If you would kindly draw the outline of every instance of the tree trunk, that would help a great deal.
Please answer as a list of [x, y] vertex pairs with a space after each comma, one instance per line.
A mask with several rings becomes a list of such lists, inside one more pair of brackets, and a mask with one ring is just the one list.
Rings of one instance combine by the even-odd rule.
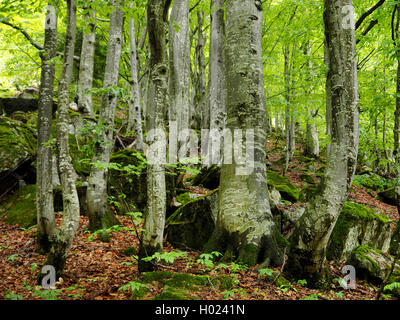
[[68, 21], [65, 44], [64, 59], [62, 72], [59, 83], [57, 121], [57, 149], [58, 161], [63, 201], [63, 212], [64, 212], [62, 224], [60, 228], [53, 239], [51, 248], [47, 260], [46, 265], [51, 265], [55, 267], [57, 275], [61, 275], [70, 248], [79, 225], [80, 211], [79, 200], [75, 182], [76, 174], [74, 170], [69, 152], [69, 94], [70, 86], [73, 74], [73, 62], [76, 33], [76, 5], [75, 0], [67, 0]]
[[[149, 0], [147, 7], [147, 23], [151, 53], [150, 64], [151, 69], [148, 93], [147, 109], [148, 115], [153, 115], [147, 117], [148, 121], [147, 126], [148, 130], [155, 134], [148, 133], [149, 150], [153, 149], [157, 149], [157, 144], [161, 144], [161, 148], [166, 149], [165, 133], [163, 121], [164, 112], [168, 105], [168, 62], [165, 32], [167, 28], [170, 0]], [[147, 210], [144, 221], [144, 229], [142, 235], [142, 239], [139, 251], [139, 272], [155, 270], [156, 266], [150, 262], [146, 262], [140, 259], [152, 255], [156, 252], [162, 251], [163, 245], [163, 238], [166, 209], [166, 194], [164, 160], [161, 158], [159, 162], [156, 161], [149, 163], [147, 173]]]
[[[227, 101], [227, 129], [254, 130], [254, 140], [251, 147], [254, 152], [254, 165], [246, 173], [240, 170], [244, 168], [235, 158], [232, 164], [223, 163], [221, 172], [219, 209], [215, 231], [205, 249], [208, 251], [212, 250], [225, 251], [225, 259], [237, 258], [245, 264], [252, 265], [264, 261], [265, 265], [276, 265], [281, 263], [282, 259], [279, 244], [279, 234], [273, 220], [267, 194], [266, 168], [265, 164], [266, 152], [265, 148], [266, 142], [266, 117], [260, 83], [263, 71], [261, 67], [262, 53], [261, 41], [262, 33], [262, 7], [259, 2], [252, 0], [228, 0], [226, 4], [226, 47]], [[245, 143], [249, 142], [246, 135]]]
[[[132, 17], [129, 22], [130, 44], [131, 81], [132, 81], [131, 89], [131, 93], [132, 97], [129, 102], [129, 113], [128, 128], [128, 132], [134, 129], [136, 134], [136, 149], [141, 152], [143, 152], [143, 133], [142, 126], [141, 103], [141, 98], [139, 88], [138, 77], [137, 54], [135, 36], [135, 23]], [[133, 4], [131, 1], [131, 7]]]
[[[123, 18], [123, 10], [124, 0], [114, 0], [113, 4], [115, 8], [112, 14], [110, 22], [108, 47], [103, 87], [108, 91], [102, 95], [102, 104], [99, 115], [98, 125], [104, 126], [99, 141], [96, 145], [92, 162], [103, 164], [108, 164], [114, 143], [114, 137], [113, 132], [117, 99], [117, 95], [114, 89], [118, 84], [122, 42]], [[97, 166], [93, 166], [88, 180], [87, 197], [87, 207], [90, 224], [89, 229], [93, 231], [110, 227], [114, 224], [112, 213], [110, 211], [107, 202], [107, 180], [108, 170]]]
[[196, 94], [195, 112], [198, 124], [195, 125], [197, 129], [208, 129], [210, 125], [210, 118], [207, 100], [206, 75], [205, 57], [204, 54], [205, 41], [203, 28], [204, 18], [204, 13], [200, 11], [197, 12], [198, 22], [198, 40], [196, 49], [197, 55], [198, 72]]
[[226, 88], [225, 65], [225, 55], [224, 38], [225, 34], [224, 15], [224, 0], [211, 0], [211, 8], [212, 12], [211, 17], [210, 40], [209, 68], [208, 98], [210, 117], [210, 129], [217, 129], [221, 131], [225, 128], [226, 118]]
[[42, 69], [39, 96], [38, 121], [37, 128], [38, 132], [37, 173], [37, 189], [36, 193], [38, 232], [38, 248], [39, 252], [48, 252], [50, 249], [50, 242], [54, 235], [56, 230], [56, 225], [54, 216], [53, 199], [52, 170], [52, 151], [50, 146], [46, 146], [42, 145], [49, 142], [51, 134], [54, 79], [55, 71], [54, 62], [48, 62], [56, 56], [57, 46], [57, 17], [56, 8], [52, 5], [52, 1], [49, 1], [46, 18], [45, 29], [44, 53], [42, 56]]
[[85, 14], [85, 24], [88, 25], [88, 30], [84, 30], [84, 32], [80, 60], [78, 90], [78, 108], [80, 112], [84, 117], [88, 117], [94, 120], [94, 114], [92, 102], [92, 94], [91, 94], [93, 79], [95, 46], [96, 36], [96, 11], [92, 8], [93, 4], [91, 1], [86, 1], [87, 11], [90, 7], [90, 13]]
[[[352, 0], [325, 0], [325, 11], [324, 15], [326, 42], [329, 55], [329, 69], [326, 81], [331, 81], [332, 125], [332, 133], [331, 150], [329, 154], [324, 179], [321, 185], [320, 194], [310, 202], [305, 212], [297, 223], [290, 240], [291, 244], [286, 270], [296, 279], [306, 279], [310, 286], [329, 288], [329, 273], [326, 262], [326, 247], [332, 231], [351, 187], [357, 160], [358, 142], [359, 98], [357, 76], [357, 66], [355, 46], [355, 28], [353, 19], [350, 19], [350, 25], [343, 23], [343, 13], [347, 7], [353, 9]], [[351, 14], [355, 11], [351, 10]]]
[[[175, 0], [173, 4], [169, 24], [169, 102], [169, 117], [170, 131], [173, 123], [176, 123], [176, 128], [178, 133], [185, 129], [189, 129], [190, 111], [190, 91], [190, 55], [189, 4], [190, 0]], [[174, 135], [176, 138], [174, 145], [178, 149], [172, 148], [172, 144], [170, 144], [170, 159], [171, 163], [176, 163], [177, 157], [177, 151], [185, 141], [178, 142], [178, 135]], [[171, 133], [170, 138], [173, 137]]]

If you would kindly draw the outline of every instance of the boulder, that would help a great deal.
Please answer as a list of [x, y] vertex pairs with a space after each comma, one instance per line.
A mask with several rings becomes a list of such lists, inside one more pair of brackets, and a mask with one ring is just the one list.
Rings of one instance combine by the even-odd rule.
[[14, 112], [19, 111], [27, 112], [30, 111], [37, 111], [38, 109], [38, 99], [28, 99], [16, 97], [12, 98], [0, 98], [0, 115], [4, 114], [8, 116], [12, 115]]
[[114, 163], [118, 164], [119, 169], [109, 169], [108, 194], [115, 202], [116, 208], [120, 214], [134, 211], [139, 211], [144, 212], [147, 200], [147, 186], [145, 169], [146, 165], [140, 153], [133, 150], [125, 149], [112, 154], [110, 158], [110, 163]]
[[388, 253], [391, 237], [391, 228], [389, 220], [387, 216], [377, 214], [368, 207], [349, 201], [347, 201], [336, 223], [331, 235], [328, 245], [327, 258], [339, 262], [343, 262], [347, 261], [353, 250], [361, 245], [365, 245]]
[[267, 174], [267, 182], [269, 189], [274, 188], [278, 191], [280, 192], [282, 198], [293, 203], [297, 202], [299, 198], [299, 191], [290, 181], [287, 177], [283, 177], [283, 176], [277, 173], [272, 171], [268, 171]]
[[0, 217], [6, 217], [5, 222], [11, 224], [16, 224], [24, 228], [28, 228], [33, 226], [37, 224], [36, 194], [36, 185], [27, 185], [16, 192], [8, 199], [0, 204]]
[[394, 186], [383, 191], [378, 193], [379, 196], [382, 201], [390, 205], [392, 205], [396, 206], [396, 194]]
[[35, 170], [32, 164], [36, 155], [37, 145], [37, 141], [34, 128], [23, 122], [6, 117], [0, 116], [0, 197], [20, 184], [31, 183], [35, 183]]
[[218, 212], [218, 190], [214, 190], [214, 191], [206, 195], [190, 201], [176, 210], [167, 220], [167, 225], [166, 229], [167, 239], [174, 246], [181, 248], [189, 247], [198, 250], [202, 250], [204, 246], [208, 241], [214, 230]]
[[400, 223], [398, 222], [393, 232], [392, 237], [390, 243], [390, 248], [389, 250], [390, 254], [394, 256], [399, 255], [400, 247]]
[[299, 201], [303, 203], [308, 202], [318, 193], [319, 187], [318, 185], [311, 185], [302, 189], [299, 194]]
[[[363, 278], [377, 284], [380, 284], [387, 279], [393, 263], [394, 258], [387, 253], [385, 253], [380, 250], [372, 248], [368, 246], [359, 246], [352, 252], [348, 263], [356, 268], [356, 276], [359, 278]], [[399, 279], [400, 275], [400, 263], [397, 262], [394, 269], [393, 273], [390, 279], [389, 278], [389, 283], [393, 282]]]
[[274, 215], [274, 218], [277, 225], [280, 226], [282, 232], [289, 229], [295, 225], [295, 224], [300, 218], [304, 213], [307, 206], [307, 204], [303, 204], [297, 205], [291, 205], [285, 208], [279, 210], [281, 211], [277, 215], [275, 211], [273, 211]]
[[221, 168], [216, 165], [214, 165], [210, 167], [203, 167], [200, 172], [194, 177], [192, 181], [192, 185], [197, 186], [201, 186], [211, 190], [213, 190], [219, 187]]

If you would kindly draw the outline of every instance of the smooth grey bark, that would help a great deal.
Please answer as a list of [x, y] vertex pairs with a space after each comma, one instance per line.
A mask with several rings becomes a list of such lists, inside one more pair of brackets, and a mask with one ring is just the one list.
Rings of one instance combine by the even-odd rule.
[[[131, 75], [131, 93], [132, 97], [129, 102], [128, 132], [135, 130], [136, 138], [136, 149], [141, 152], [143, 152], [143, 136], [141, 106], [141, 99], [138, 80], [138, 70], [137, 53], [135, 37], [135, 23], [132, 17], [129, 22], [130, 51]], [[133, 4], [131, 1], [131, 5]]]
[[210, 121], [210, 129], [217, 129], [221, 131], [225, 128], [226, 118], [226, 87], [225, 64], [225, 53], [224, 38], [225, 34], [224, 11], [224, 0], [211, 0], [211, 8], [212, 12], [211, 17], [210, 40], [209, 67], [208, 98]]
[[305, 151], [304, 149], [306, 155], [312, 157], [319, 157], [319, 145], [318, 132], [316, 124], [314, 119], [319, 111], [312, 109], [313, 105], [311, 97], [313, 96], [314, 92], [313, 82], [314, 82], [315, 75], [313, 71], [313, 64], [311, 58], [311, 48], [309, 40], [305, 47], [305, 54], [308, 58], [308, 62], [307, 66], [308, 68], [307, 73], [309, 74], [307, 79], [308, 87], [306, 90], [306, 95], [310, 98], [311, 102], [308, 107], [308, 114], [306, 120], [306, 140]]
[[[147, 105], [147, 110], [148, 114], [147, 118], [148, 138], [149, 149], [157, 149], [157, 144], [161, 143], [161, 148], [165, 148], [165, 141], [159, 140], [165, 138], [164, 119], [164, 113], [168, 105], [168, 62], [165, 31], [168, 29], [168, 12], [170, 4], [170, 0], [149, 0], [147, 6], [147, 24], [151, 54], [150, 61], [150, 74]], [[139, 251], [139, 262], [138, 267], [140, 272], [154, 270], [156, 266], [150, 262], [143, 261], [142, 258], [153, 255], [156, 252], [162, 251], [166, 208], [166, 196], [165, 173], [163, 159], [158, 159], [161, 161], [153, 161], [148, 164], [147, 177], [147, 211], [145, 214], [143, 231]], [[162, 153], [162, 149], [157, 151]], [[153, 134], [149, 134], [152, 130]]]
[[[176, 122], [178, 132], [189, 128], [190, 113], [190, 52], [189, 7], [189, 0], [175, 0], [172, 7], [169, 25], [169, 119], [170, 127], [173, 122]], [[170, 150], [170, 157], [176, 157], [176, 150]], [[176, 141], [176, 146], [179, 148], [181, 144]]]
[[75, 180], [76, 175], [69, 152], [69, 131], [68, 129], [70, 120], [69, 115], [69, 91], [73, 73], [73, 68], [76, 31], [76, 5], [75, 0], [67, 0], [68, 20], [65, 44], [64, 59], [62, 72], [59, 83], [57, 121], [57, 152], [60, 178], [62, 190], [63, 206], [63, 220], [61, 226], [53, 238], [50, 252], [47, 258], [46, 265], [51, 265], [55, 267], [57, 275], [61, 275], [70, 248], [79, 225], [80, 211], [79, 200], [76, 187]]
[[210, 125], [210, 118], [207, 100], [206, 76], [205, 55], [204, 56], [205, 39], [203, 27], [204, 21], [204, 13], [200, 11], [197, 12], [198, 24], [198, 35], [196, 49], [197, 62], [198, 72], [196, 82], [195, 110], [195, 127], [198, 129], [208, 129]]
[[[261, 262], [265, 265], [276, 265], [281, 263], [282, 255], [279, 245], [279, 234], [273, 220], [268, 199], [265, 161], [266, 155], [265, 145], [266, 141], [266, 116], [260, 82], [263, 77], [263, 68], [261, 68], [262, 52], [261, 42], [262, 8], [260, 1], [248, 0], [227, 0], [226, 5], [226, 40], [225, 44], [227, 85], [227, 128], [231, 130], [238, 129], [254, 129], [254, 140], [250, 147], [254, 153], [254, 169], [247, 172], [241, 172], [242, 166], [234, 157], [232, 164], [222, 163], [219, 197], [219, 210], [215, 230], [205, 249], [208, 251], [212, 250], [225, 251], [225, 258], [237, 258], [245, 264], [252, 265]], [[249, 142], [246, 137], [244, 144]]]
[[[329, 139], [331, 139], [332, 131], [332, 111], [331, 92], [331, 88], [330, 79], [328, 79], [327, 78], [325, 87], [326, 93], [326, 110], [325, 114], [326, 122], [326, 134]], [[329, 56], [328, 43], [327, 45], [326, 40], [325, 38], [324, 45], [324, 60], [327, 70], [327, 74], [329, 71]], [[330, 151], [330, 142], [328, 142], [327, 147], [327, 156], [329, 155]]]
[[77, 90], [78, 102], [78, 108], [82, 116], [94, 119], [94, 115], [91, 92], [93, 83], [94, 59], [96, 36], [96, 11], [92, 8], [93, 4], [92, 1], [86, 1], [86, 7], [89, 12], [85, 14], [85, 24], [88, 25], [88, 30], [84, 30], [80, 59], [79, 74], [79, 78]]
[[293, 84], [292, 84], [294, 77], [292, 73], [292, 69], [294, 62], [295, 43], [291, 53], [291, 59], [290, 56], [290, 50], [288, 45], [285, 46], [284, 51], [284, 67], [285, 89], [285, 98], [286, 102], [285, 115], [285, 126], [286, 148], [286, 154], [284, 174], [288, 171], [289, 164], [293, 157], [295, 149], [295, 112], [294, 101], [292, 101], [291, 96], [294, 96], [293, 91]]
[[314, 197], [297, 223], [290, 239], [291, 244], [286, 269], [289, 274], [294, 278], [307, 280], [308, 286], [329, 288], [329, 274], [326, 261], [326, 247], [331, 234], [351, 187], [356, 166], [358, 148], [359, 102], [355, 32], [354, 20], [350, 18], [350, 24], [343, 23], [343, 14], [346, 8], [353, 8], [352, 0], [325, 0], [325, 7], [324, 18], [327, 49], [329, 53], [329, 69], [326, 80], [331, 82], [332, 132], [331, 150], [329, 153], [324, 178], [321, 184], [319, 195]]
[[[122, 45], [123, 13], [122, 9], [124, 4], [124, 0], [113, 0], [114, 11], [111, 16], [109, 31], [109, 36], [106, 63], [103, 86], [107, 91], [103, 94], [98, 123], [104, 127], [95, 148], [92, 160], [93, 164], [97, 162], [103, 165], [109, 163], [110, 156], [114, 143], [114, 125], [117, 96], [115, 89], [118, 85], [120, 62]], [[108, 169], [93, 165], [88, 179], [87, 198], [87, 205], [89, 220], [89, 227], [91, 231], [107, 228], [114, 224], [112, 220], [112, 214], [109, 209], [107, 202], [107, 183]]]
[[52, 151], [50, 146], [45, 146], [50, 140], [52, 128], [52, 117], [53, 97], [55, 69], [54, 62], [49, 61], [56, 56], [57, 46], [57, 15], [56, 8], [52, 5], [52, 1], [49, 1], [45, 23], [45, 29], [44, 52], [41, 57], [42, 59], [42, 68], [39, 95], [38, 119], [37, 128], [38, 135], [37, 170], [37, 182], [36, 197], [38, 232], [38, 248], [40, 252], [48, 252], [50, 249], [50, 242], [54, 235], [56, 230], [53, 202], [52, 167]]

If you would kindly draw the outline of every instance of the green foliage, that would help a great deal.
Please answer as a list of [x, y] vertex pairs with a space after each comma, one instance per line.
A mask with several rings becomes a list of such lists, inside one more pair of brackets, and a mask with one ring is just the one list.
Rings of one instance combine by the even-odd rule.
[[21, 295], [8, 291], [10, 290], [5, 290], [4, 295], [5, 299], [10, 300], [23, 300], [23, 297]]
[[301, 300], [319, 300], [319, 296], [316, 294], [312, 294], [304, 298], [300, 299]]
[[259, 272], [259, 278], [263, 277], [264, 275], [271, 276], [273, 275], [275, 271], [271, 269], [265, 268], [264, 269], [260, 269]]
[[157, 252], [153, 254], [154, 255], [148, 257], [142, 258], [142, 260], [147, 262], [149, 261], [153, 261], [153, 260], [157, 263], [159, 263], [161, 261], [165, 261], [165, 262], [170, 264], [174, 263], [175, 259], [188, 256], [187, 255], [187, 252], [179, 251], [172, 251], [168, 252], [161, 252], [163, 253]]
[[210, 253], [204, 253], [199, 255], [198, 259], [196, 261], [197, 263], [205, 265], [207, 268], [212, 269], [214, 266], [214, 262], [215, 258], [222, 255], [220, 252], [214, 251]]
[[58, 289], [44, 289], [39, 286], [37, 286], [32, 294], [32, 296], [38, 296], [42, 299], [47, 300], [60, 300], [58, 296], [63, 293], [62, 292], [62, 291]]
[[390, 291], [394, 292], [400, 290], [400, 282], [394, 282], [390, 284], [389, 284], [384, 287], [384, 291]]
[[388, 182], [387, 179], [384, 178], [374, 173], [368, 173], [370, 174], [356, 175], [354, 176], [353, 185], [355, 185], [359, 187], [366, 187], [366, 188], [380, 192], [386, 189], [394, 186], [394, 182], [392, 181]]

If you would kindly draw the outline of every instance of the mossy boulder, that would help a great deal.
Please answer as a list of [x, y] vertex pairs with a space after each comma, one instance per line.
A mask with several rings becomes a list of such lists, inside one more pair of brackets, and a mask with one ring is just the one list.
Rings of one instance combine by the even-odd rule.
[[316, 183], [313, 177], [310, 173], [303, 173], [300, 177], [300, 179], [304, 182], [308, 184], [314, 184]]
[[288, 178], [281, 175], [277, 173], [272, 171], [268, 171], [267, 174], [267, 183], [269, 187], [269, 189], [274, 188], [278, 191], [280, 192], [282, 198], [293, 203], [297, 202], [299, 198], [299, 190], [292, 184]]
[[203, 167], [200, 172], [194, 177], [192, 181], [192, 185], [197, 186], [201, 186], [211, 190], [213, 190], [219, 187], [221, 168], [216, 165], [214, 165], [210, 167]]
[[135, 211], [139, 211], [143, 212], [146, 206], [147, 198], [147, 188], [145, 164], [143, 161], [143, 155], [134, 150], [125, 149], [112, 154], [110, 158], [110, 163], [116, 163], [118, 168], [119, 169], [109, 169], [108, 195], [114, 198], [112, 199], [119, 204], [116, 208], [120, 214]]
[[365, 245], [386, 252], [389, 250], [391, 235], [391, 229], [389, 220], [387, 216], [378, 214], [366, 206], [349, 201], [346, 202], [333, 230], [331, 236], [328, 246], [327, 255], [328, 259], [343, 262], [347, 260], [354, 249], [361, 245]]
[[6, 216], [5, 222], [11, 224], [16, 224], [24, 228], [28, 228], [37, 224], [36, 194], [36, 185], [28, 185], [23, 188], [15, 192], [9, 199], [4, 202], [0, 204], [0, 217]]
[[[349, 264], [354, 266], [357, 272], [357, 277], [366, 279], [376, 284], [380, 284], [385, 281], [391, 269], [393, 262], [393, 257], [387, 253], [385, 253], [380, 250], [372, 248], [368, 246], [359, 246], [352, 252], [348, 264]], [[389, 282], [394, 279], [398, 278], [400, 274], [400, 265], [398, 261], [395, 266], [394, 271], [391, 278]]]
[[204, 246], [208, 241], [214, 230], [218, 209], [218, 191], [216, 190], [206, 195], [189, 201], [186, 205], [179, 207], [167, 220], [167, 225], [166, 229], [167, 239], [174, 246], [182, 248], [187, 247], [198, 250], [202, 250]]
[[285, 277], [281, 275], [279, 271], [272, 271], [272, 272], [267, 274], [263, 274], [261, 278], [265, 281], [269, 283], [272, 283], [278, 287], [287, 287], [291, 285], [290, 281], [285, 278]]
[[[86, 195], [87, 187], [87, 183], [78, 182], [76, 185], [79, 200], [80, 210], [80, 215], [84, 215], [83, 216], [87, 215]], [[53, 190], [54, 204], [54, 209], [56, 212], [63, 211], [63, 206], [62, 189], [60, 185]]]
[[317, 185], [309, 185], [301, 190], [299, 194], [299, 202], [305, 203], [310, 201], [314, 196], [318, 194], [319, 188], [319, 186]]
[[195, 275], [184, 273], [177, 273], [166, 271], [157, 271], [153, 272], [145, 272], [137, 279], [148, 287], [153, 286], [158, 287], [162, 287], [162, 291], [154, 297], [154, 300], [196, 300], [200, 298], [192, 291], [208, 290], [212, 286], [222, 290], [229, 290], [235, 286], [235, 282], [231, 277], [224, 275], [215, 276], [201, 275]]
[[390, 243], [390, 247], [389, 252], [394, 256], [398, 255], [400, 250], [400, 223], [398, 222], [393, 232], [392, 237]]
[[396, 194], [395, 189], [394, 187], [390, 187], [390, 188], [378, 193], [378, 195], [382, 201], [388, 204], [396, 206]]
[[274, 214], [274, 218], [277, 225], [284, 231], [294, 226], [297, 221], [298, 221], [305, 211], [307, 205], [303, 204], [294, 204], [296, 205], [291, 205], [280, 210], [279, 214]]
[[[24, 122], [6, 117], [0, 116], [0, 195], [18, 186], [19, 182], [23, 179], [28, 183], [35, 183], [35, 170], [31, 165], [36, 156], [37, 144], [36, 132], [35, 127], [32, 127]], [[33, 181], [27, 181], [26, 176], [32, 176]]]

